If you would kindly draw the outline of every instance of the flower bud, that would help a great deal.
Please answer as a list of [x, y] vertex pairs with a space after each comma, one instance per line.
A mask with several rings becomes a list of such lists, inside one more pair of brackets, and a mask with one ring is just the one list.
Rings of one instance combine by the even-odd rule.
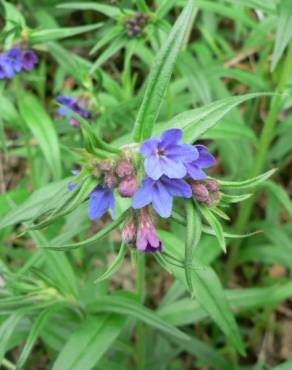
[[118, 177], [122, 178], [126, 176], [129, 176], [133, 174], [135, 170], [133, 164], [129, 161], [125, 159], [122, 159], [118, 161], [116, 168], [116, 173], [118, 176]]
[[213, 193], [215, 192], [219, 192], [219, 183], [215, 180], [209, 179], [205, 181], [205, 185], [209, 191], [209, 192]]
[[109, 172], [111, 170], [112, 166], [112, 162], [109, 160], [103, 160], [105, 161], [101, 162], [100, 167], [101, 170], [105, 172]]
[[104, 182], [107, 187], [111, 189], [115, 187], [117, 184], [117, 179], [114, 174], [113, 174], [109, 172], [105, 175]]
[[161, 252], [163, 250], [163, 246], [158, 236], [154, 225], [150, 215], [149, 214], [147, 206], [146, 208], [142, 209], [138, 227], [136, 245], [137, 249], [143, 252], [153, 253], [157, 252]]
[[209, 198], [209, 192], [207, 188], [204, 184], [197, 182], [193, 182], [191, 185], [193, 194], [196, 199], [201, 202], [208, 202]]
[[121, 182], [119, 186], [119, 194], [123, 197], [132, 197], [136, 191], [137, 189], [137, 180], [136, 176], [127, 176], [129, 177], [125, 177]]
[[122, 232], [122, 240], [127, 243], [133, 245], [135, 245], [136, 241], [137, 230], [136, 229], [136, 225], [133, 218], [128, 222], [128, 223], [124, 225]]

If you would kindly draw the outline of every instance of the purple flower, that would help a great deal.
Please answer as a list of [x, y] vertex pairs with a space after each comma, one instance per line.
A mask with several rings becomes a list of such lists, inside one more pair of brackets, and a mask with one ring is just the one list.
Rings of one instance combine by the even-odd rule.
[[114, 218], [115, 210], [115, 201], [114, 197], [113, 190], [108, 187], [100, 185], [99, 185], [95, 187], [95, 188], [91, 193], [89, 199], [89, 207], [88, 211], [89, 217], [92, 221], [93, 220], [97, 219], [103, 216], [108, 210], [109, 209], [111, 209], [113, 214], [113, 218]]
[[[70, 190], [70, 191], [75, 189], [75, 188], [78, 184], [80, 182], [75, 183], [77, 182], [74, 182], [74, 178], [73, 180], [69, 181], [67, 185], [68, 185], [68, 190]], [[77, 169], [73, 170], [72, 169], [71, 173], [76, 176], [78, 176], [79, 175], [81, 171]]]
[[199, 155], [197, 150], [193, 145], [179, 143], [183, 135], [182, 130], [176, 128], [165, 131], [160, 137], [156, 137], [146, 140], [142, 145], [140, 151], [146, 158], [144, 164], [145, 170], [148, 176], [157, 181], [163, 174], [170, 178], [179, 179], [184, 177], [187, 172], [185, 164], [196, 160]]
[[157, 234], [157, 232], [150, 216], [146, 207], [142, 211], [137, 233], [136, 246], [138, 250], [145, 252], [151, 253], [160, 252], [163, 250], [163, 246]]
[[170, 217], [172, 209], [172, 204], [173, 196], [177, 196], [181, 197], [190, 198], [192, 195], [192, 191], [190, 185], [185, 181], [181, 179], [171, 179], [166, 176], [162, 176], [159, 180], [156, 181], [150, 178], [149, 177], [143, 180], [143, 184], [141, 188], [136, 192], [134, 196], [132, 205], [134, 209], [138, 209], [142, 208], [151, 203], [153, 207], [160, 216], [165, 218]]
[[22, 69], [26, 71], [31, 71], [34, 67], [39, 62], [37, 54], [31, 49], [29, 50], [23, 51], [22, 55], [21, 60]]
[[68, 108], [69, 108], [69, 110], [62, 107], [57, 110], [59, 111], [57, 111], [59, 115], [67, 117], [70, 121], [71, 125], [74, 127], [80, 126], [80, 122], [74, 117], [70, 111], [71, 110], [75, 112], [84, 118], [90, 118], [90, 113], [85, 110], [79, 101], [71, 97], [65, 96], [60, 96], [56, 98], [57, 102], [63, 105]]
[[4, 55], [5, 60], [8, 65], [13, 69], [15, 73], [20, 72], [22, 68], [22, 50], [18, 48], [12, 48], [6, 53]]
[[192, 178], [194, 180], [202, 180], [206, 178], [207, 176], [205, 172], [201, 169], [212, 167], [216, 162], [216, 160], [213, 155], [210, 154], [207, 147], [202, 145], [197, 145], [195, 146], [199, 154], [199, 156], [196, 160], [189, 162], [191, 163], [186, 163], [187, 172], [188, 176]]

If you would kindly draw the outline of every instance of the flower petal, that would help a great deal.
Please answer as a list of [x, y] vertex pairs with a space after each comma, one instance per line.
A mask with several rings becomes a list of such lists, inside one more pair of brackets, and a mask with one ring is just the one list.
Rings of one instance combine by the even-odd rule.
[[[186, 174], [187, 173], [186, 168], [182, 162], [174, 160], [172, 160], [166, 157], [160, 159], [161, 176], [163, 174], [164, 174], [170, 178], [176, 179], [181, 178], [183, 178]], [[153, 177], [152, 174], [151, 172], [151, 177]]]
[[138, 209], [142, 208], [151, 203], [152, 199], [153, 186], [154, 182], [152, 179], [146, 178], [143, 182], [143, 184], [141, 188], [137, 190], [133, 198], [132, 206], [134, 209]]
[[194, 180], [202, 180], [206, 178], [207, 176], [204, 171], [195, 164], [193, 163], [188, 163], [187, 165], [186, 163], [187, 171], [188, 175]]
[[155, 185], [153, 189], [152, 199], [152, 203], [153, 207], [156, 211], [161, 217], [166, 218], [170, 217], [172, 210], [172, 197], [162, 183], [158, 181]]
[[177, 128], [173, 128], [165, 131], [164, 132], [161, 136], [161, 144], [160, 146], [162, 149], [176, 144], [180, 141], [183, 136], [183, 132], [182, 130]]
[[199, 153], [196, 147], [192, 145], [188, 144], [178, 144], [170, 147], [166, 149], [165, 154], [168, 158], [173, 159], [177, 161], [179, 160], [184, 162], [185, 163], [193, 162], [199, 158]]
[[160, 144], [160, 139], [158, 138], [152, 138], [147, 140], [141, 145], [140, 150], [140, 152], [146, 157], [153, 156], [151, 155], [155, 154], [158, 148], [159, 142]]
[[89, 207], [88, 211], [89, 217], [92, 221], [101, 217], [106, 213], [110, 206], [111, 199], [112, 193], [111, 189], [105, 187], [99, 186], [98, 185], [91, 193], [89, 199]]
[[167, 189], [171, 196], [178, 196], [186, 198], [191, 198], [192, 196], [192, 191], [191, 187], [185, 180], [181, 179], [169, 179], [168, 177], [164, 176], [161, 180], [161, 181]]
[[144, 164], [144, 169], [148, 176], [155, 180], [157, 180], [162, 176], [164, 172], [163, 167], [163, 162], [161, 158], [162, 157], [157, 157], [156, 155], [152, 155], [151, 157], [145, 159]]
[[196, 145], [196, 147], [199, 153], [199, 157], [196, 162], [196, 165], [202, 168], [208, 168], [214, 165], [215, 165], [216, 161], [215, 157], [211, 154], [209, 153], [208, 148], [202, 145]]

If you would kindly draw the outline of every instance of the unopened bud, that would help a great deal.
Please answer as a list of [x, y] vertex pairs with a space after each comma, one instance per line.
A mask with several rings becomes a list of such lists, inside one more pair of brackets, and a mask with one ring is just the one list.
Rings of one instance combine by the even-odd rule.
[[117, 179], [114, 175], [114, 174], [111, 173], [107, 173], [104, 179], [104, 182], [106, 186], [112, 189], [113, 188], [117, 185]]
[[137, 189], [137, 180], [136, 176], [127, 176], [129, 177], [125, 177], [121, 182], [119, 186], [119, 194], [123, 197], [132, 197], [136, 191]]
[[131, 219], [128, 223], [124, 225], [122, 232], [122, 240], [127, 243], [130, 244], [135, 245], [136, 241], [137, 230], [136, 229], [136, 225], [133, 219]]
[[133, 164], [129, 161], [125, 159], [120, 159], [122, 160], [118, 161], [116, 168], [116, 173], [118, 176], [118, 177], [122, 178], [133, 174], [135, 170]]
[[109, 160], [103, 160], [105, 161], [101, 162], [100, 167], [101, 170], [105, 172], [109, 172], [111, 170], [112, 166], [112, 162]]
[[209, 192], [206, 186], [202, 184], [197, 182], [193, 182], [191, 185], [193, 194], [197, 200], [203, 202], [207, 202], [209, 199]]
[[219, 184], [216, 180], [208, 179], [207, 181], [206, 179], [205, 185], [209, 191], [209, 192], [213, 193], [215, 192], [219, 192]]

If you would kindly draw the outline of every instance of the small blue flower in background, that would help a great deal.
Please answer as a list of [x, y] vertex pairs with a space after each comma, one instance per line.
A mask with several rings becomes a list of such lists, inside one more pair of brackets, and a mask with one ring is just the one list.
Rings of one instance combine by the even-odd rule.
[[142, 145], [140, 149], [141, 153], [145, 156], [144, 168], [148, 176], [157, 181], [163, 174], [170, 178], [179, 179], [184, 177], [187, 173], [185, 164], [194, 161], [198, 158], [199, 154], [196, 148], [192, 145], [179, 143], [183, 135], [182, 130], [176, 128], [165, 131], [160, 137], [156, 137], [146, 140]]
[[160, 179], [156, 181], [149, 177], [144, 179], [142, 187], [135, 193], [132, 206], [135, 209], [139, 209], [144, 207], [149, 204], [151, 204], [155, 210], [161, 217], [165, 218], [170, 217], [172, 211], [172, 207], [173, 197], [176, 196], [187, 198], [191, 198], [192, 192], [190, 185], [182, 179], [171, 179], [164, 175]]
[[199, 157], [195, 160], [189, 163], [186, 163], [187, 172], [188, 176], [192, 178], [194, 180], [202, 180], [206, 178], [207, 176], [205, 172], [201, 169], [212, 167], [211, 166], [215, 165], [216, 161], [215, 157], [209, 153], [208, 149], [206, 146], [202, 145], [197, 145], [195, 146], [199, 154]]
[[89, 207], [88, 211], [89, 217], [92, 221], [101, 217], [110, 209], [112, 210], [112, 215], [114, 219], [115, 215], [115, 201], [113, 191], [112, 189], [106, 186], [99, 185], [90, 193], [89, 200]]
[[0, 55], [0, 79], [10, 79], [14, 77], [18, 73], [22, 71], [31, 71], [38, 62], [38, 58], [35, 52], [31, 49], [27, 50], [23, 50], [19, 48], [12, 48], [6, 52]]
[[[82, 105], [82, 103], [75, 99], [71, 97], [67, 96], [59, 96], [56, 98], [57, 102], [61, 104], [80, 115], [82, 117], [88, 119], [90, 118], [90, 113], [86, 111]], [[69, 110], [62, 107], [60, 107], [57, 112], [61, 116], [67, 117], [73, 127], [76, 127], [80, 125], [80, 122], [74, 117], [73, 116]]]

